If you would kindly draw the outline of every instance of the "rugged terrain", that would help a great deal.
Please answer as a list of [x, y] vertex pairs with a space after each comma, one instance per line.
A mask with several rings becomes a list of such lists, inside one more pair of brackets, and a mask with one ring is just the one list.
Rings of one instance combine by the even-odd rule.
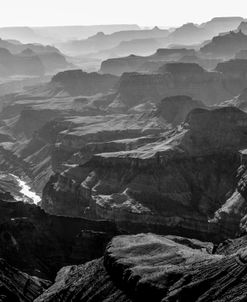
[[[247, 167], [247, 68], [246, 51], [247, 45], [244, 18], [217, 18], [200, 25], [189, 23], [173, 29], [141, 29], [134, 25], [94, 27], [0, 28], [3, 37], [19, 35], [23, 43], [11, 39], [0, 40], [1, 74], [0, 100], [0, 301], [147, 301], [245, 301], [246, 297]], [[27, 39], [51, 41], [67, 53], [79, 55], [67, 57], [58, 48], [34, 43], [24, 44]], [[75, 65], [99, 63], [103, 60], [100, 70], [93, 72], [78, 69]]]
[[[246, 148], [246, 135], [247, 115], [238, 109], [231, 107], [225, 107], [214, 110], [195, 109], [187, 115], [184, 125], [155, 138], [150, 142], [143, 141], [140, 146], [118, 151], [112, 150], [97, 152], [87, 161], [52, 177], [45, 187], [43, 192], [42, 207], [53, 213], [69, 213], [77, 216], [84, 209], [84, 215], [91, 217], [99, 217], [116, 221], [119, 226], [129, 231], [144, 230], [150, 230], [170, 234], [177, 234], [196, 237], [202, 239], [210, 238], [219, 241], [235, 235], [241, 232], [242, 219], [245, 214], [245, 207], [241, 199], [245, 186], [245, 163], [240, 161], [242, 157], [239, 151]], [[68, 208], [67, 199], [73, 201]]]
[[233, 240], [224, 250], [220, 246], [217, 250], [209, 243], [196, 240], [170, 236], [165, 237], [152, 234], [139, 234], [135, 236], [122, 236], [114, 238], [107, 248], [103, 259], [95, 260], [84, 265], [66, 267], [59, 271], [54, 284], [35, 300], [36, 302], [47, 301], [71, 301], [75, 300], [82, 301], [142, 301], [146, 300], [159, 301], [245, 301], [246, 297], [246, 238], [242, 241], [242, 245], [238, 252], [234, 251], [235, 244]]
[[52, 280], [56, 273], [61, 267], [72, 263], [77, 264], [82, 263], [101, 256], [107, 243], [113, 236], [117, 234], [117, 230], [113, 222], [101, 221], [95, 221], [79, 218], [74, 218], [48, 215], [39, 207], [21, 202], [11, 201], [12, 202], [1, 201], [0, 205], [1, 209], [0, 240], [0, 257], [5, 259], [9, 263], [21, 270], [29, 274]]

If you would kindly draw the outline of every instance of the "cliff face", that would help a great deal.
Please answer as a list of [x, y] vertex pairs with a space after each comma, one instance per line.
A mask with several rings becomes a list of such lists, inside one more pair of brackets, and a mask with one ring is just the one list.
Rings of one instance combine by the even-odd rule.
[[[95, 154], [88, 162], [70, 169], [51, 178], [44, 190], [43, 194], [42, 207], [53, 213], [69, 213], [73, 215], [89, 215], [116, 221], [118, 225], [130, 231], [151, 230], [159, 232], [191, 236], [218, 241], [231, 236], [235, 236], [240, 230], [240, 221], [243, 214], [232, 215], [233, 218], [229, 224], [227, 219], [213, 220], [216, 211], [224, 205], [237, 188], [238, 176], [238, 167], [242, 164], [239, 150], [246, 147], [246, 131], [247, 119], [246, 114], [238, 109], [229, 107], [214, 110], [196, 109], [187, 115], [184, 126], [167, 133], [166, 138], [158, 138], [152, 142], [144, 144], [131, 150]], [[68, 204], [67, 200], [73, 202]]]
[[227, 247], [212, 253], [212, 245], [195, 240], [171, 236], [165, 237], [152, 234], [140, 234], [133, 236], [123, 236], [115, 237], [106, 249], [104, 259], [95, 260], [84, 265], [63, 268], [58, 274], [55, 283], [34, 301], [54, 301], [58, 298], [62, 301], [70, 301], [75, 298], [81, 301], [87, 300], [114, 301], [145, 301], [149, 300], [158, 301], [244, 301], [246, 297], [246, 239], [243, 239], [242, 248], [236, 254], [234, 250], [235, 242], [226, 243]]

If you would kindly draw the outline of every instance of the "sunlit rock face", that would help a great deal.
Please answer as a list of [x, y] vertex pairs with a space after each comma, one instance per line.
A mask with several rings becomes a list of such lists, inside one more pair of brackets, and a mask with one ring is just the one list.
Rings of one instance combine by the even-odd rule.
[[231, 223], [226, 219], [214, 219], [215, 214], [230, 198], [237, 188], [238, 176], [238, 169], [241, 164], [239, 150], [246, 147], [246, 137], [247, 115], [239, 109], [232, 107], [226, 107], [213, 110], [200, 108], [192, 110], [187, 116], [183, 125], [170, 132], [164, 137], [130, 150], [103, 152], [93, 155], [91, 159], [82, 165], [74, 167], [52, 177], [45, 187], [43, 194], [42, 207], [52, 213], [69, 213], [73, 215], [87, 215], [115, 221], [120, 227], [130, 231], [153, 230], [164, 233], [177, 234], [218, 241], [230, 236], [234, 236], [241, 231], [240, 224], [243, 214], [232, 216]]
[[[214, 253], [212, 244], [196, 240], [173, 236], [160, 236], [149, 233], [132, 236], [123, 236], [115, 237], [107, 247], [104, 258], [92, 261], [84, 265], [66, 267], [59, 271], [55, 283], [34, 301], [55, 301], [59, 298], [63, 301], [69, 301], [74, 297], [81, 300], [90, 299], [113, 302], [118, 301], [124, 302], [149, 300], [156, 301], [220, 301], [243, 301], [246, 297], [246, 238], [242, 238], [241, 242], [234, 241], [225, 243]], [[238, 245], [242, 247], [237, 253], [233, 250]]]

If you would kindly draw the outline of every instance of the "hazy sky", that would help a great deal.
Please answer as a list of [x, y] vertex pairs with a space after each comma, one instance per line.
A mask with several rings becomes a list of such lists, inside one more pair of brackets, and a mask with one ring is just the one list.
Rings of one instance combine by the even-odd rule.
[[168, 0], [73, 0], [0, 0], [1, 10], [0, 26], [34, 25], [38, 26], [47, 25], [79, 25], [125, 23], [137, 23], [141, 25], [153, 26], [154, 25], [173, 26], [180, 25], [186, 22], [191, 22], [200, 23], [215, 16], [240, 16], [247, 17], [247, 0]]

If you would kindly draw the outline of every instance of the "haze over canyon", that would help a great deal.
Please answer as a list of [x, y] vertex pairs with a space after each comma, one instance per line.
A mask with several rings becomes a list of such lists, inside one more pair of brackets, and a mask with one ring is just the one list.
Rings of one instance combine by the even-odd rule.
[[[95, 302], [214, 302], [247, 302], [247, 18], [239, 16], [216, 17], [200, 22], [184, 22], [180, 11], [170, 26], [165, 16], [162, 24], [157, 11], [157, 25], [149, 26], [155, 20], [154, 15], [145, 25], [132, 22], [121, 22], [124, 11], [115, 15], [120, 21], [105, 24], [96, 13], [91, 19], [100, 18], [96, 25], [66, 25], [60, 26], [52, 25], [39, 26], [27, 18], [27, 26], [9, 26], [4, 15], [0, 28], [0, 301], [21, 302], [68, 302], [72, 301]], [[68, 13], [68, 23], [76, 8], [71, 2]], [[136, 14], [141, 12], [141, 4], [137, 10], [135, 0], [132, 9]], [[99, 13], [108, 16], [107, 6]], [[85, 4], [84, 13], [94, 4]], [[33, 3], [26, 12], [34, 12]], [[24, 16], [21, 6], [19, 17]], [[143, 3], [143, 13], [148, 8]], [[47, 19], [54, 8], [52, 4]], [[189, 0], [188, 10], [193, 9]], [[220, 7], [215, 6], [216, 16]], [[170, 5], [171, 14], [175, 4]], [[237, 4], [232, 3], [233, 12]], [[66, 8], [62, 3], [61, 12]], [[230, 7], [228, 3], [222, 10]]]

